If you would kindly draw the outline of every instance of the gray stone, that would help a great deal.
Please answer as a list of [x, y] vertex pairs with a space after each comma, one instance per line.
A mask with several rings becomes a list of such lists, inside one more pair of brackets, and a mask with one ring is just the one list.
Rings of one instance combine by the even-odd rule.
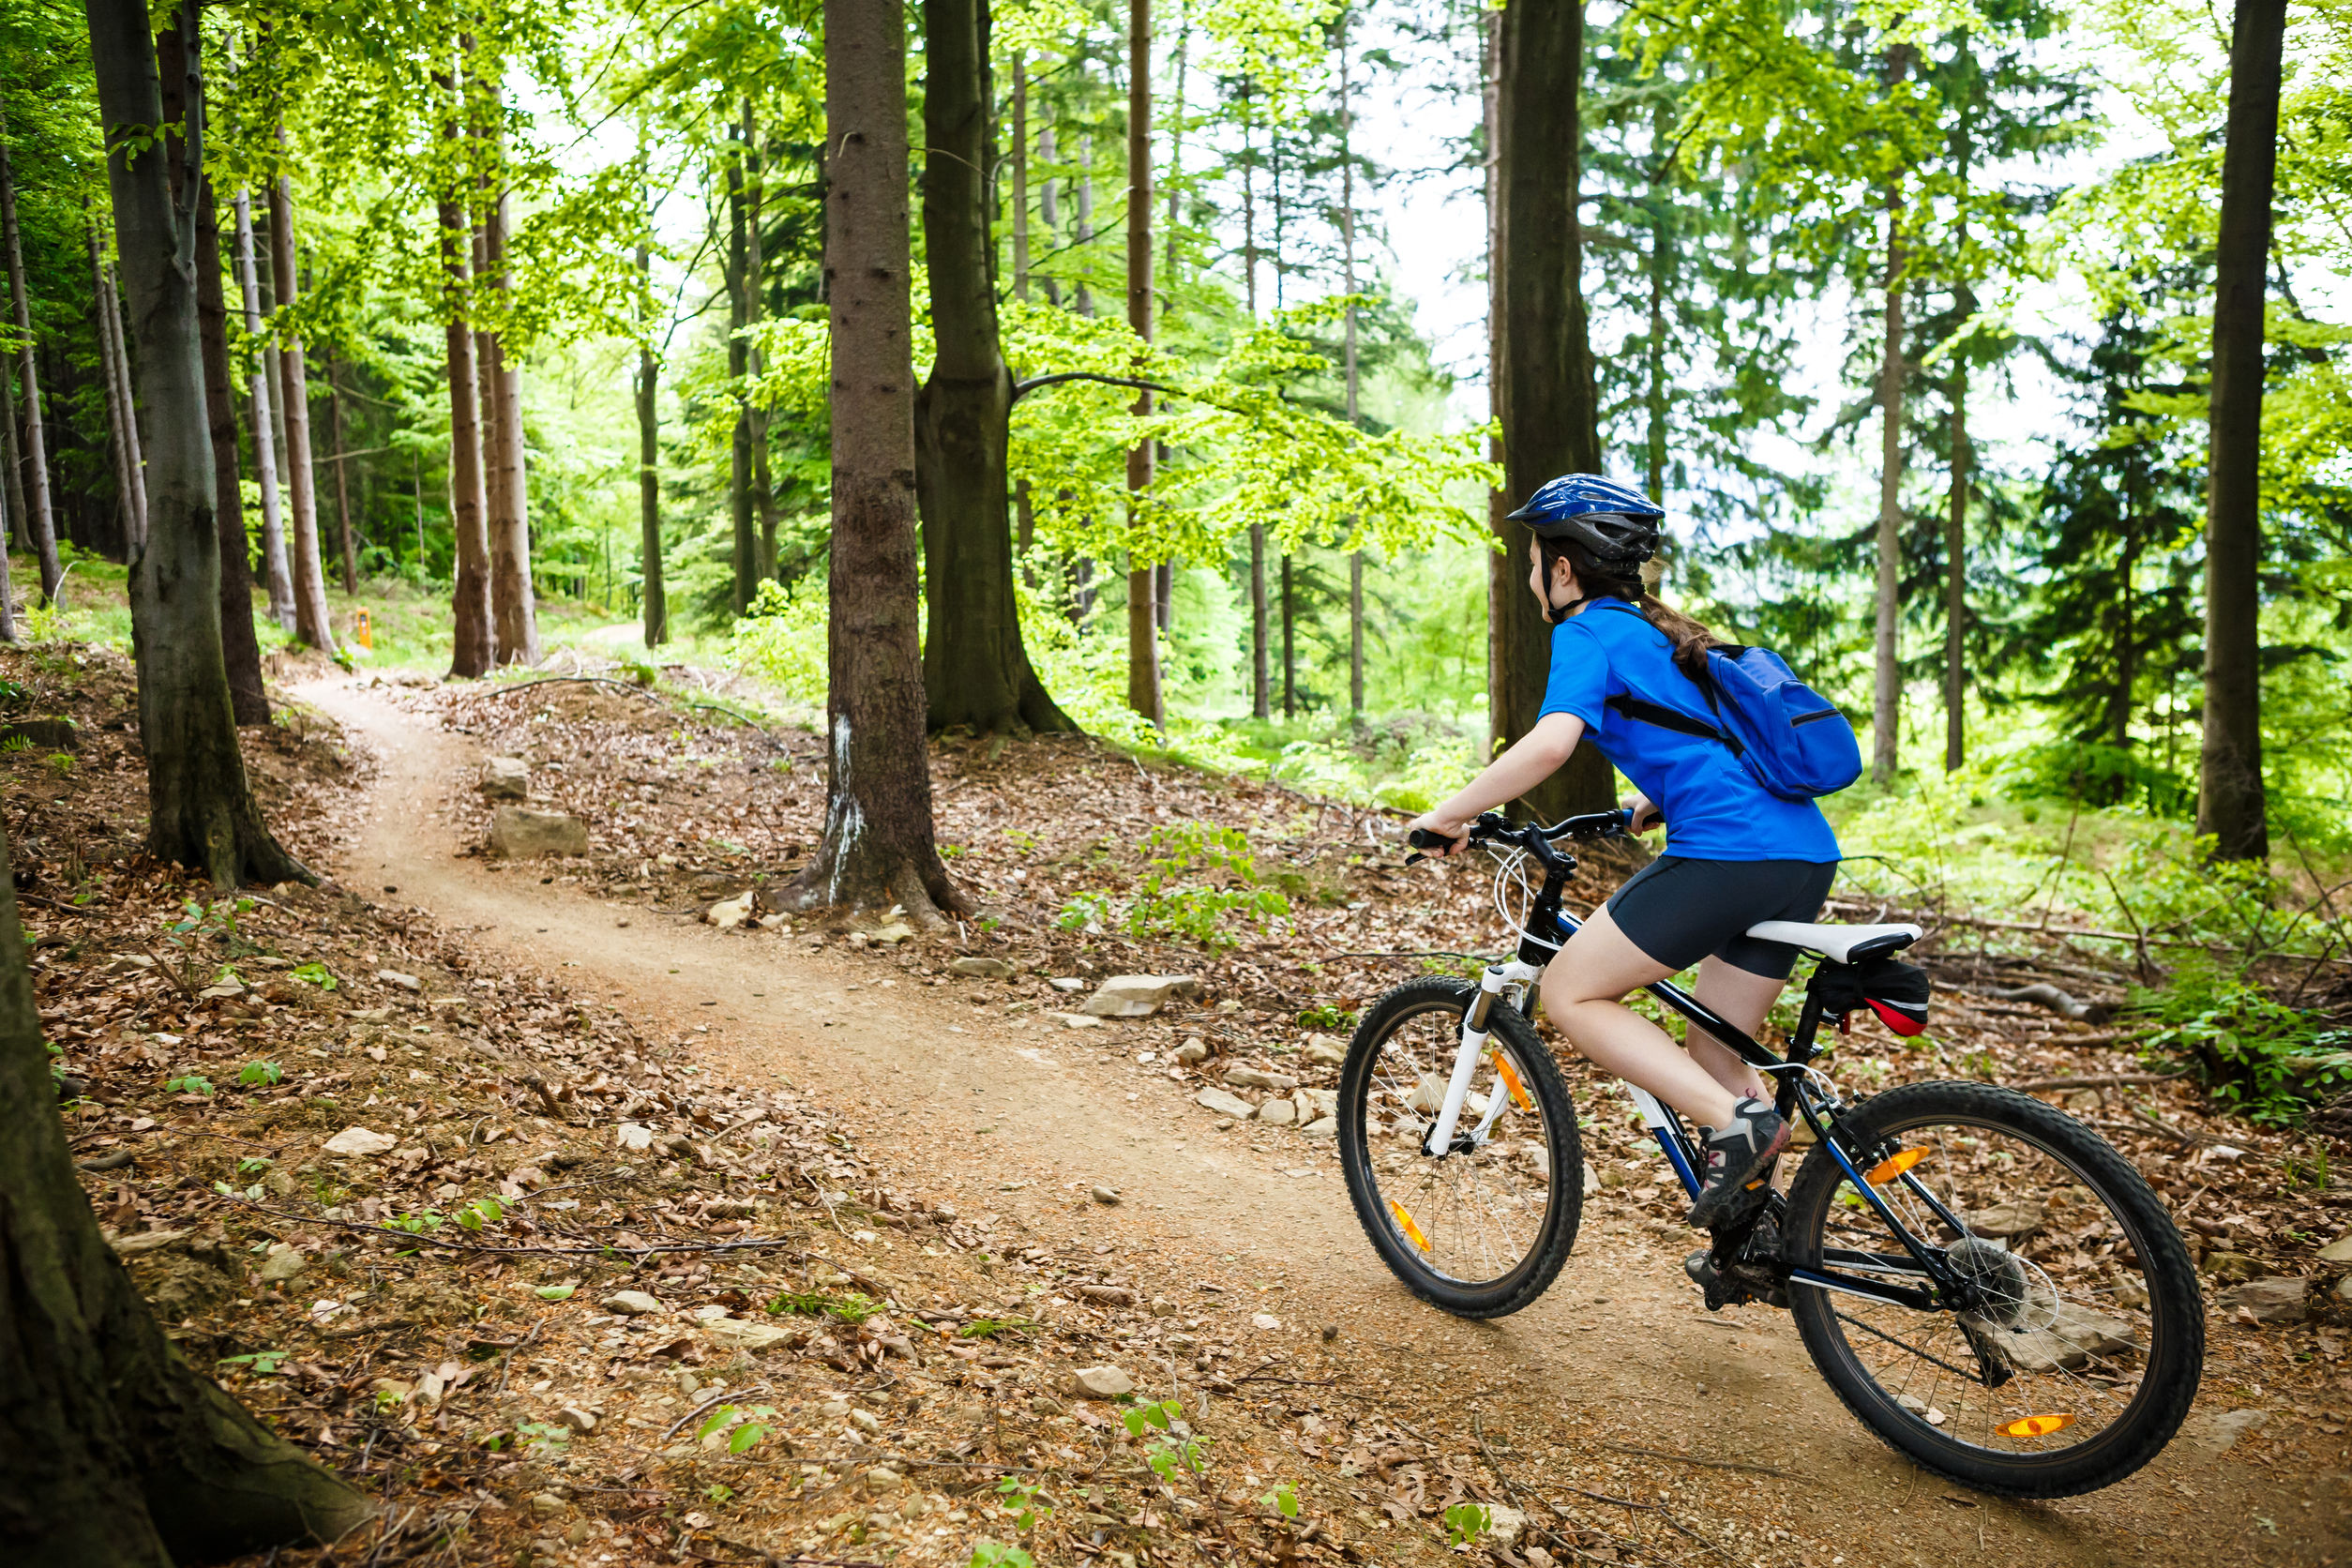
[[1103, 1185], [1094, 1185], [1091, 1190], [1091, 1196], [1096, 1203], [1106, 1206], [1117, 1205], [1122, 1199], [1122, 1195], [1117, 1189]]
[[2043, 1373], [2080, 1368], [2095, 1359], [2125, 1350], [2137, 1342], [2132, 1324], [2061, 1302], [2046, 1326], [1998, 1331], [1993, 1334], [2014, 1366], [2026, 1372]]
[[1981, 1237], [2013, 1239], [2028, 1235], [2042, 1228], [2046, 1216], [2040, 1202], [2023, 1200], [1998, 1204], [1987, 1210], [1967, 1214], [1965, 1217], [1971, 1232]]
[[2346, 1275], [2336, 1283], [2333, 1293], [2340, 1301], [2352, 1302], [2352, 1275]]
[[996, 980], [1010, 980], [1017, 972], [1014, 965], [1003, 959], [984, 957], [960, 957], [952, 960], [948, 967], [954, 973], [974, 978]]
[[279, 1242], [272, 1245], [257, 1272], [257, 1277], [263, 1284], [279, 1284], [298, 1276], [307, 1266], [308, 1258], [300, 1249]]
[[701, 1327], [707, 1337], [721, 1347], [760, 1354], [776, 1348], [793, 1345], [804, 1336], [800, 1332], [773, 1323], [728, 1318], [718, 1318], [704, 1321]]
[[1077, 1369], [1072, 1376], [1072, 1385], [1075, 1392], [1083, 1396], [1097, 1399], [1115, 1399], [1131, 1394], [1136, 1386], [1133, 1378], [1122, 1368], [1111, 1364]]
[[1338, 1128], [1336, 1118], [1332, 1116], [1323, 1116], [1308, 1123], [1302, 1127], [1302, 1132], [1309, 1138], [1335, 1138]]
[[128, 1258], [158, 1250], [187, 1239], [193, 1232], [186, 1229], [158, 1229], [119, 1236], [110, 1244], [119, 1257]]
[[1507, 1550], [1515, 1546], [1529, 1522], [1525, 1512], [1500, 1504], [1489, 1504], [1488, 1508], [1489, 1521], [1487, 1532], [1480, 1538], [1480, 1544]]
[[2222, 1291], [2216, 1302], [2227, 1313], [2251, 1319], [2254, 1323], [2300, 1323], [2308, 1315], [2309, 1280], [2296, 1277], [2273, 1276], [2255, 1279]]
[[579, 819], [563, 813], [533, 810], [512, 806], [501, 806], [494, 812], [490, 834], [490, 848], [494, 855], [505, 858], [531, 858], [586, 854], [589, 850], [587, 825]]
[[662, 1304], [655, 1297], [645, 1292], [637, 1290], [622, 1290], [605, 1298], [599, 1304], [603, 1310], [616, 1315], [630, 1316], [657, 1314], [664, 1310]]
[[1275, 1125], [1289, 1125], [1297, 1121], [1297, 1108], [1289, 1098], [1269, 1098], [1257, 1108], [1257, 1118], [1261, 1122]]
[[566, 1406], [558, 1411], [555, 1418], [558, 1423], [581, 1435], [593, 1433], [598, 1424], [599, 1417], [594, 1412], [579, 1407]]
[[1195, 977], [1168, 975], [1120, 975], [1105, 979], [1082, 1007], [1085, 1013], [1099, 1017], [1125, 1018], [1145, 1017], [1155, 1013], [1170, 1002], [1199, 993], [1201, 983]]
[[1065, 992], [1076, 992], [1086, 988], [1087, 983], [1082, 977], [1054, 977], [1049, 979], [1049, 984], [1054, 989]]
[[1338, 1108], [1338, 1092], [1334, 1089], [1308, 1089], [1301, 1092], [1306, 1103], [1303, 1108], [1302, 1122], [1308, 1122], [1335, 1116]]
[[1347, 1043], [1338, 1037], [1317, 1033], [1307, 1035], [1300, 1053], [1302, 1060], [1318, 1065], [1337, 1066], [1343, 1064], [1347, 1056]]
[[1246, 1119], [1254, 1114], [1255, 1108], [1248, 1101], [1223, 1089], [1212, 1087], [1202, 1090], [1196, 1097], [1196, 1103], [1222, 1116], [1231, 1117], [1238, 1120]]
[[1065, 1014], [1051, 1015], [1067, 1028], [1075, 1030], [1096, 1029], [1105, 1027], [1104, 1020], [1100, 1018], [1083, 1014]]
[[352, 1126], [325, 1140], [322, 1147], [327, 1153], [349, 1156], [373, 1156], [387, 1153], [397, 1145], [398, 1138], [359, 1126]]
[[421, 982], [418, 976], [384, 968], [376, 972], [374, 978], [394, 988], [414, 993], [421, 992]]
[[1286, 1094], [1298, 1087], [1298, 1078], [1246, 1066], [1235, 1066], [1225, 1072], [1226, 1082], [1239, 1087], [1259, 1089]]
[[520, 802], [528, 799], [530, 770], [527, 762], [521, 759], [510, 757], [493, 757], [486, 761], [480, 773], [477, 788], [480, 794], [489, 800]]
[[1208, 1059], [1211, 1050], [1203, 1041], [1196, 1037], [1187, 1039], [1171, 1053], [1172, 1060], [1183, 1064], [1195, 1065]]
[[2219, 1283], [2224, 1285], [2237, 1285], [2261, 1277], [2268, 1271], [2261, 1259], [2250, 1254], [2223, 1250], [2207, 1253], [2200, 1266]]
[[2199, 1450], [2210, 1456], [2228, 1451], [2245, 1434], [2261, 1429], [2267, 1424], [2269, 1412], [2260, 1408], [2212, 1412], [2189, 1424], [2186, 1434]]
[[2352, 1262], [2352, 1230], [2348, 1230], [2317, 1252], [2317, 1259], [2324, 1262]]

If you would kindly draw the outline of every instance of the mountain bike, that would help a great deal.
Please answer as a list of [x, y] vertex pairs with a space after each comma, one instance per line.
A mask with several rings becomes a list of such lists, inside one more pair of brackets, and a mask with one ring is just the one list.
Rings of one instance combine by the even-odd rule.
[[[1647, 988], [1658, 1003], [1732, 1048], [1773, 1083], [1779, 1113], [1809, 1130], [1813, 1144], [1793, 1178], [1685, 1263], [1711, 1310], [1748, 1301], [1791, 1311], [1807, 1353], [1848, 1410], [1891, 1445], [1931, 1470], [1988, 1492], [2033, 1499], [2080, 1495], [2135, 1473], [2170, 1441], [2190, 1407], [2201, 1374], [2205, 1325], [2193, 1263], [2179, 1232], [2139, 1173], [2094, 1131], [2029, 1095], [1975, 1082], [1917, 1082], [1848, 1103], [1817, 1063], [1826, 1019], [1839, 1027], [1892, 970], [1924, 978], [1891, 957], [1922, 935], [1917, 926], [1763, 923], [1749, 934], [1799, 946], [1817, 958], [1783, 1059], [1668, 982]], [[1457, 1316], [1489, 1319], [1527, 1307], [1554, 1281], [1576, 1237], [1585, 1185], [1578, 1122], [1562, 1074], [1531, 1021], [1540, 973], [1579, 924], [1560, 904], [1576, 859], [1555, 843], [1622, 834], [1624, 814], [1609, 811], [1543, 826], [1482, 816], [1469, 837], [1499, 856], [1497, 908], [1519, 934], [1515, 957], [1487, 966], [1477, 983], [1436, 975], [1396, 987], [1367, 1010], [1351, 1041], [1339, 1089], [1339, 1152], [1356, 1214], [1387, 1267], [1421, 1299]], [[1695, 1199], [1702, 1155], [1682, 1119], [1641, 1089], [1624, 1085], [1668, 1168]]]

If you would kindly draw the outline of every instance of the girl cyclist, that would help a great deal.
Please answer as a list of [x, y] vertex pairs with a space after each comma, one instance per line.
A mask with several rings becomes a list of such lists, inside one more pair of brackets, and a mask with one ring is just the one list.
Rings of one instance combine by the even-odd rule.
[[1813, 921], [1834, 879], [1841, 851], [1817, 806], [1770, 794], [1722, 743], [1633, 717], [1639, 706], [1662, 707], [1704, 723], [1714, 723], [1703, 686], [1708, 648], [1723, 645], [1701, 626], [1647, 596], [1639, 568], [1655, 552], [1662, 510], [1636, 491], [1595, 475], [1569, 475], [1549, 482], [1511, 517], [1531, 529], [1530, 586], [1554, 627], [1548, 683], [1537, 725], [1460, 792], [1410, 825], [1461, 843], [1473, 818], [1526, 793], [1560, 768], [1587, 737], [1637, 790], [1626, 807], [1632, 828], [1668, 827], [1667, 852], [1624, 883], [1576, 933], [1542, 978], [1543, 1009], [1586, 1057], [1699, 1123], [1707, 1164], [1689, 1222], [1715, 1229], [1752, 1211], [1790, 1133], [1754, 1067], [1694, 1025], [1685, 1055], [1665, 1032], [1621, 1004], [1624, 994], [1700, 963], [1696, 997], [1735, 1026], [1756, 1035], [1787, 978], [1798, 949], [1744, 935], [1761, 920]]

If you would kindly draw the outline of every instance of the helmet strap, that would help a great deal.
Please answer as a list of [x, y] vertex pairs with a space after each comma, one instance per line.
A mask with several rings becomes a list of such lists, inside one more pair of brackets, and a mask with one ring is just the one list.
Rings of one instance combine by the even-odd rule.
[[1539, 539], [1539, 550], [1543, 565], [1542, 578], [1544, 590], [1543, 598], [1544, 614], [1547, 625], [1557, 626], [1564, 622], [1591, 596], [1581, 596], [1564, 605], [1555, 605], [1553, 601], [1553, 576], [1555, 564], [1566, 559], [1565, 552], [1547, 539]]

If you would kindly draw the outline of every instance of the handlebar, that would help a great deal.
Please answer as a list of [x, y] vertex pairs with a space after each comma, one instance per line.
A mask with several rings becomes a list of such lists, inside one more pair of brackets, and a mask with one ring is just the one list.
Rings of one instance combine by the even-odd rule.
[[[1590, 839], [1623, 835], [1630, 827], [1629, 815], [1623, 808], [1569, 817], [1555, 824], [1515, 823], [1495, 812], [1484, 813], [1470, 824], [1466, 837], [1470, 842], [1498, 841], [1514, 843], [1526, 850], [1548, 870], [1562, 865], [1562, 858], [1552, 847], [1552, 841], [1560, 838]], [[1408, 843], [1416, 850], [1441, 849], [1458, 841], [1422, 829], [1409, 832]], [[1409, 857], [1409, 865], [1423, 858], [1418, 854]]]

